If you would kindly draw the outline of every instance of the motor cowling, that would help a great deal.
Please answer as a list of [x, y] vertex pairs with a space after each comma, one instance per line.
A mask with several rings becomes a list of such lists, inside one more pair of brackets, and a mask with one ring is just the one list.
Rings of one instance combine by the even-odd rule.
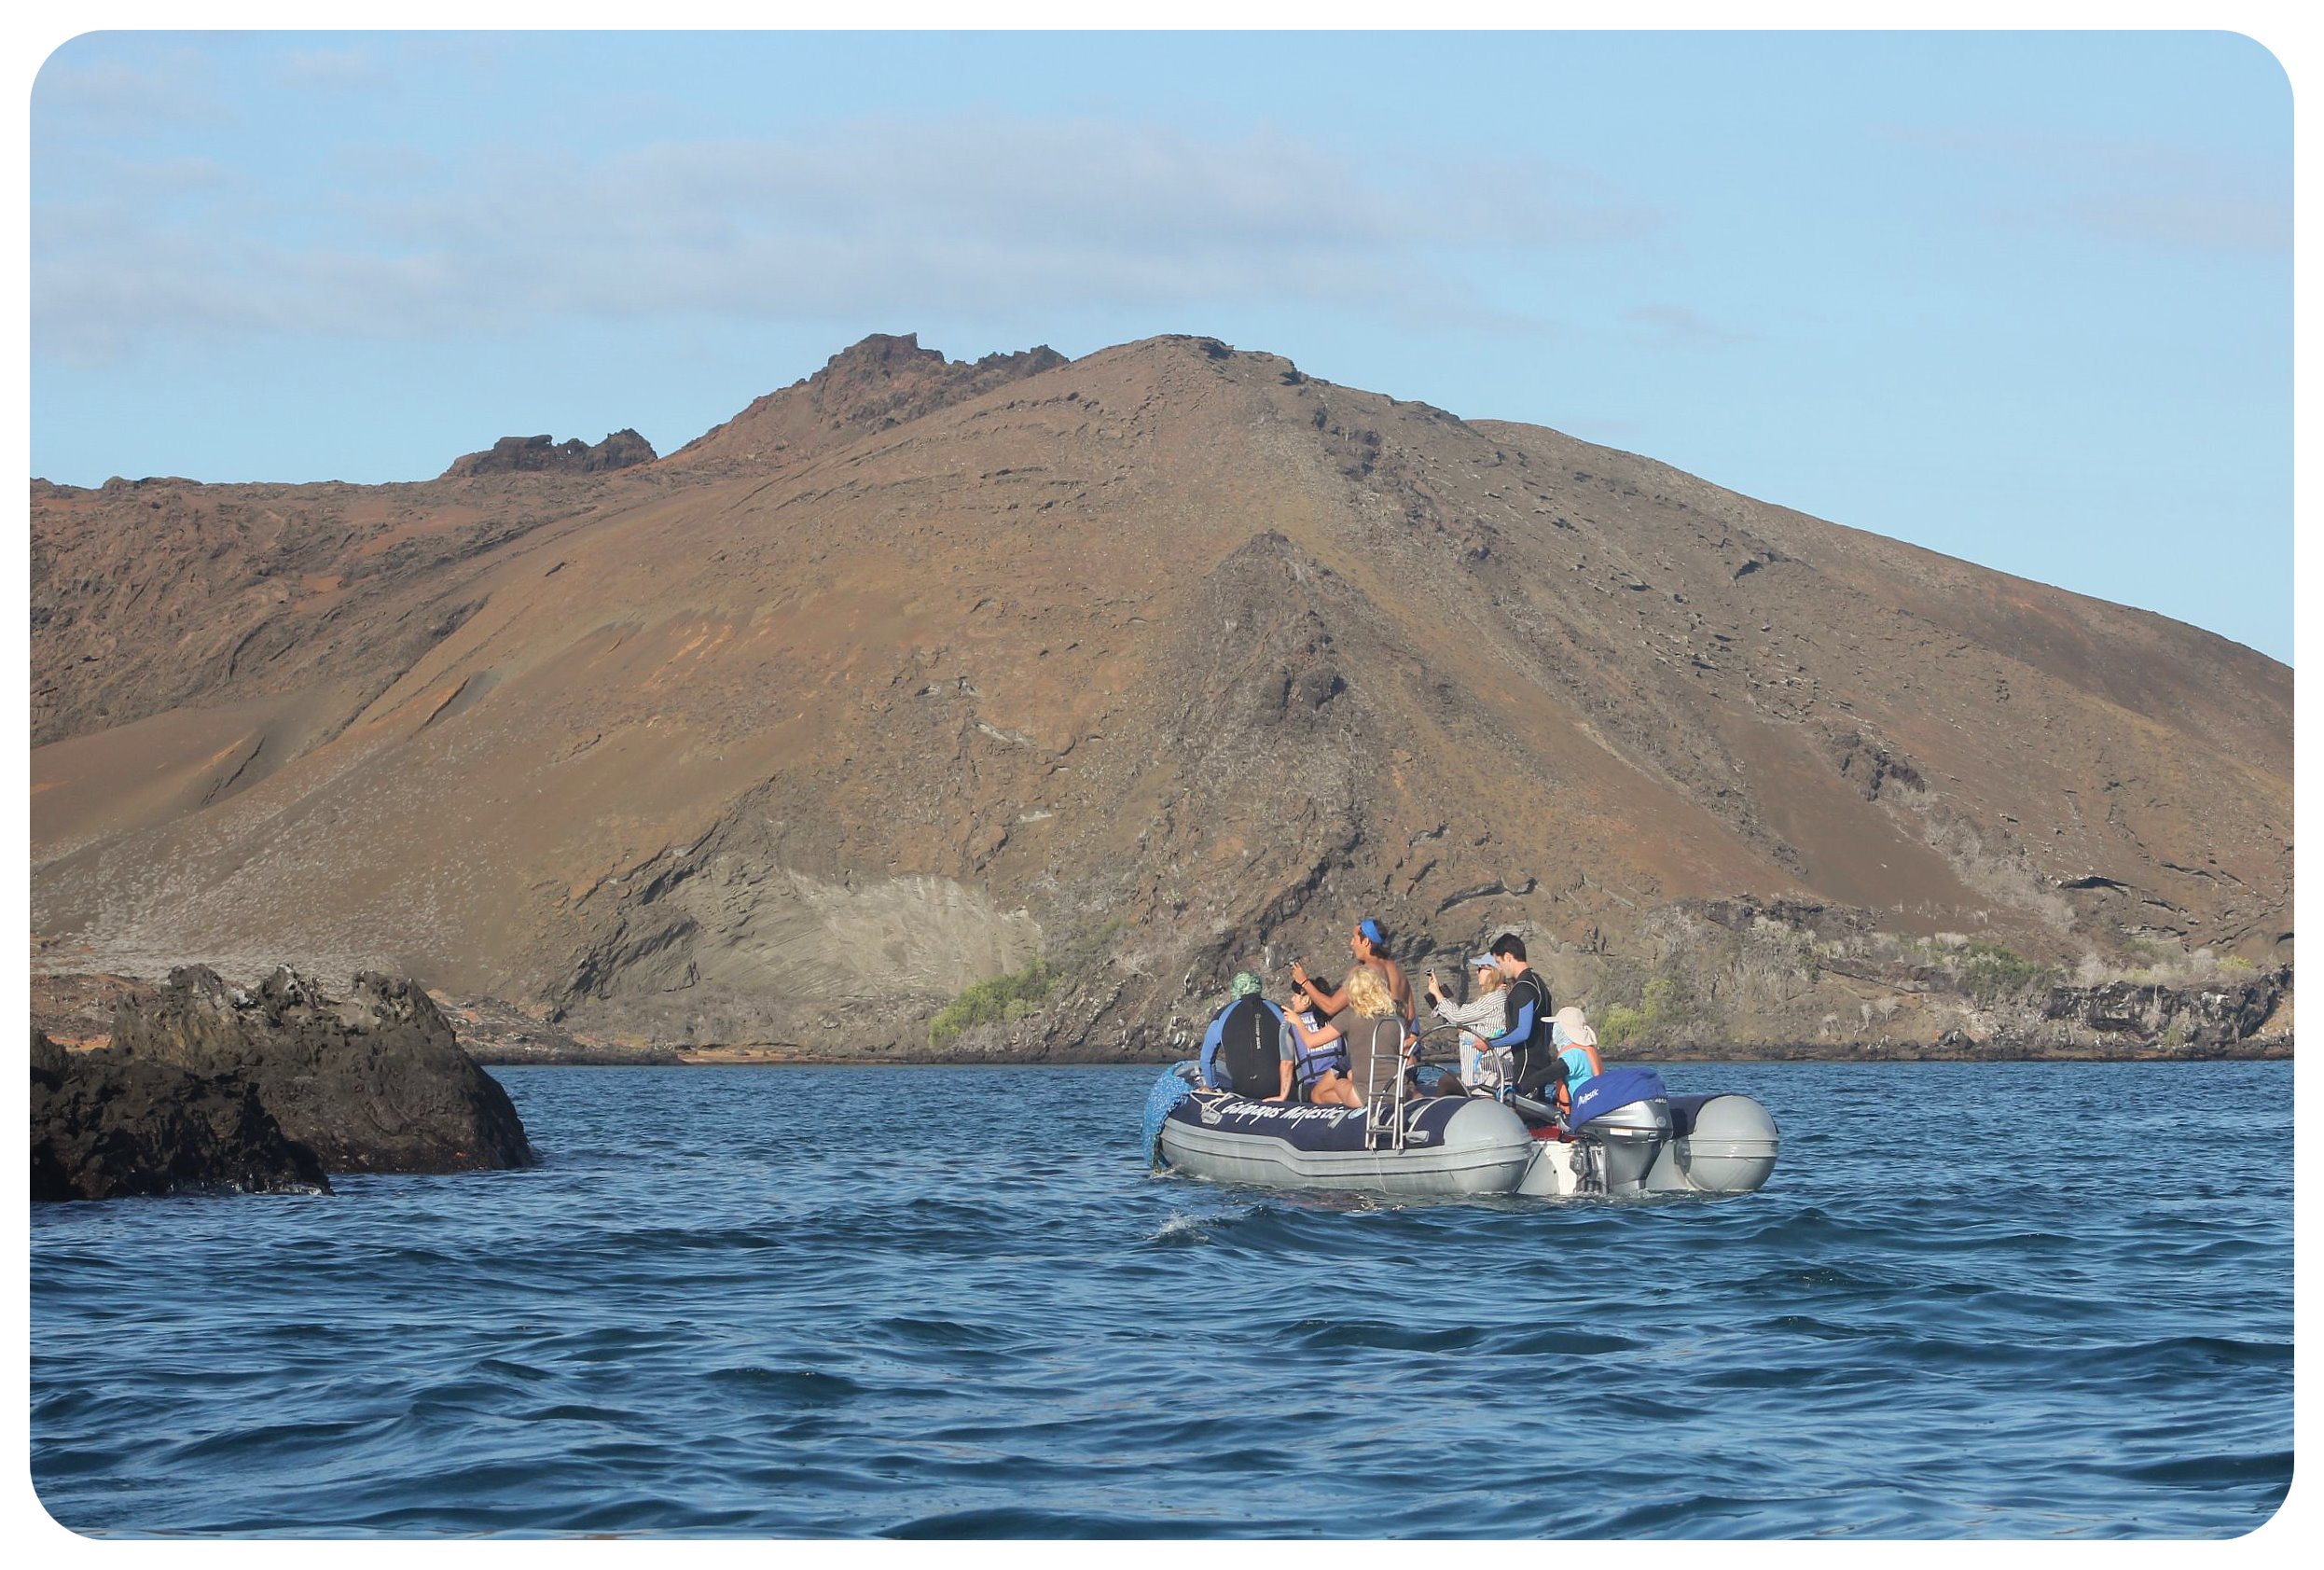
[[1671, 1136], [1671, 1117], [1666, 1090], [1657, 1075], [1645, 1069], [1619, 1068], [1594, 1077], [1573, 1093], [1570, 1125], [1576, 1138], [1592, 1143], [1598, 1158], [1591, 1163], [1601, 1173], [1605, 1192], [1611, 1196], [1644, 1192], [1647, 1174]]

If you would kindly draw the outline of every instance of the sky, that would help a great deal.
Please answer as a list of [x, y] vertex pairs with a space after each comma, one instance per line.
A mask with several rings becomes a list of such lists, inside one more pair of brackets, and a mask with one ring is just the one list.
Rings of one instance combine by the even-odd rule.
[[1653, 457], [1755, 497], [2204, 627], [2289, 662], [2292, 653], [2292, 91], [2268, 50], [2236, 34], [91, 34], [55, 49], [30, 95], [31, 473], [62, 483], [171, 473], [205, 480], [419, 480], [505, 434], [597, 438], [629, 425], [667, 452], [870, 332], [909, 332], [957, 359], [1045, 343], [1070, 355], [1167, 331], [1288, 355], [1311, 375], [1483, 417], [1531, 422]]

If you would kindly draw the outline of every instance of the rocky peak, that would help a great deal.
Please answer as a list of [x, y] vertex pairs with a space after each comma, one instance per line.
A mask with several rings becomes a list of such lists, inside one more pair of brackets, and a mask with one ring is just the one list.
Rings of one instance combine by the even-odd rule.
[[900, 335], [872, 334], [831, 357], [823, 368], [795, 386], [805, 387], [818, 406], [836, 419], [872, 418], [890, 424], [1018, 378], [1067, 364], [1065, 357], [1044, 344], [1011, 354], [995, 352], [972, 362], [952, 362], [937, 351], [920, 347], [917, 332]]
[[895, 424], [1003, 383], [1067, 363], [1064, 357], [1044, 345], [1011, 354], [991, 353], [972, 363], [948, 361], [942, 354], [919, 347], [917, 333], [899, 336], [874, 335], [835, 356], [808, 383], [819, 406], [836, 420], [885, 426]]
[[897, 425], [1014, 382], [1068, 364], [1066, 357], [1044, 344], [1014, 353], [991, 353], [973, 362], [953, 360], [920, 345], [917, 334], [873, 334], [834, 355], [813, 375], [755, 400], [737, 416], [672, 454], [673, 460], [791, 461], [873, 431]]
[[823, 369], [805, 380], [823, 383], [843, 373], [867, 371], [878, 374], [892, 374], [900, 368], [940, 368], [950, 363], [941, 353], [920, 346], [917, 332], [898, 335], [875, 332], [830, 357]]
[[549, 435], [501, 438], [491, 449], [467, 454], [456, 460], [440, 478], [456, 479], [513, 472], [603, 472], [652, 462], [658, 456], [649, 442], [633, 429], [624, 427], [591, 446], [575, 438], [555, 444]]

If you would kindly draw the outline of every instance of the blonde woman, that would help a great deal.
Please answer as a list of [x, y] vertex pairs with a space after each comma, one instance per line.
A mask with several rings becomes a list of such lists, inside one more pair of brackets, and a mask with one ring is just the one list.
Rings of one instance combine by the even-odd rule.
[[1358, 966], [1346, 983], [1347, 1006], [1320, 1031], [1310, 1032], [1298, 1013], [1287, 1011], [1286, 1021], [1309, 1050], [1341, 1040], [1347, 1043], [1348, 1072], [1328, 1074], [1316, 1085], [1312, 1098], [1317, 1104], [1361, 1107], [1373, 1096], [1392, 1094], [1403, 1065], [1404, 1024], [1388, 983], [1369, 966]]
[[1459, 1037], [1460, 1084], [1471, 1090], [1493, 1091], [1505, 1081], [1510, 1066], [1510, 1054], [1506, 1049], [1485, 1049], [1483, 1035], [1499, 1034], [1505, 1028], [1507, 986], [1501, 977], [1497, 960], [1490, 954], [1480, 954], [1468, 962], [1474, 974], [1474, 995], [1468, 1005], [1455, 1004], [1432, 967], [1427, 973], [1427, 993], [1440, 1021], [1465, 1028]]

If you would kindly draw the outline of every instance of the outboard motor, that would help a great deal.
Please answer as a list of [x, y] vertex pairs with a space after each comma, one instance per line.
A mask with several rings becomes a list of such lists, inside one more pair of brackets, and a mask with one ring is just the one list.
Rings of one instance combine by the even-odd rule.
[[1671, 1121], [1666, 1089], [1653, 1071], [1637, 1068], [1614, 1068], [1592, 1077], [1573, 1093], [1569, 1124], [1575, 1137], [1595, 1146], [1596, 1160], [1591, 1163], [1601, 1175], [1605, 1192], [1612, 1196], [1644, 1192], [1647, 1175], [1671, 1135]]

